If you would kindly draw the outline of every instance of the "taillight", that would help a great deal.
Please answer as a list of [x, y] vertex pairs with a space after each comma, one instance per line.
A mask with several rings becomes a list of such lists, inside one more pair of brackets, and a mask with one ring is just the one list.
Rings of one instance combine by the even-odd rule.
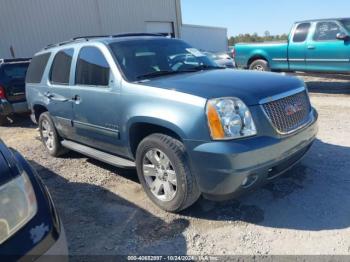
[[6, 97], [5, 88], [1, 86], [0, 87], [0, 99], [5, 99]]
[[235, 48], [232, 48], [232, 58], [235, 58]]

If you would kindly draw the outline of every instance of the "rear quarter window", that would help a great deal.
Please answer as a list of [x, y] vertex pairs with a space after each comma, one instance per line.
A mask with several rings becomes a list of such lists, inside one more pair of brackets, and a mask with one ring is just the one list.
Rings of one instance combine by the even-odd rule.
[[40, 83], [42, 79], [43, 75], [45, 69], [51, 53], [43, 53], [45, 54], [38, 55], [34, 57], [33, 58], [29, 66], [26, 77], [26, 83]]

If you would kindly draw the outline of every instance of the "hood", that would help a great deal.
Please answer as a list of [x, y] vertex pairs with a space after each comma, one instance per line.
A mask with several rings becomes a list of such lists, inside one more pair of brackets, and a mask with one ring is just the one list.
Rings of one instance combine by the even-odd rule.
[[225, 70], [215, 70], [195, 72], [157, 78], [140, 84], [159, 88], [173, 90], [209, 99], [211, 98], [228, 97], [238, 97], [249, 106], [259, 104], [260, 100], [305, 86], [304, 82], [298, 78], [275, 73], [259, 72], [227, 69]]

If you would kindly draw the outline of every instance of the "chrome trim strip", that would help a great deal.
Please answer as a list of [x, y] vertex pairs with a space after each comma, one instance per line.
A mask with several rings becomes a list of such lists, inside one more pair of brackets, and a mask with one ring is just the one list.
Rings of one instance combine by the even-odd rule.
[[307, 60], [305, 59], [288, 59], [288, 61], [297, 62], [303, 62]]
[[306, 59], [306, 61], [311, 62], [350, 62], [350, 59]]
[[276, 61], [288, 61], [288, 59], [286, 58], [274, 58], [271, 60]]
[[85, 126], [96, 129], [103, 130], [109, 132], [114, 133], [119, 135], [119, 131], [118, 130], [109, 128], [96, 125], [91, 124], [78, 121], [73, 120], [73, 127], [74, 125], [75, 124], [79, 124], [77, 125]]
[[306, 91], [306, 89], [305, 87], [301, 87], [296, 89], [295, 89], [282, 93], [269, 97], [265, 98], [260, 100], [259, 103], [261, 105], [272, 102], [278, 100], [279, 100], [286, 97], [294, 95], [301, 92]]

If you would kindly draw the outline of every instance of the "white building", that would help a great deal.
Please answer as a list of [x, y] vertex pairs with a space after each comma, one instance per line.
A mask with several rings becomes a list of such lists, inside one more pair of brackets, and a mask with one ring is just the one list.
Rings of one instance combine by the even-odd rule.
[[194, 46], [199, 49], [207, 51], [216, 52], [220, 52], [227, 51], [228, 47], [227, 32], [227, 28], [206, 26], [193, 25], [183, 24], [181, 28], [181, 38], [190, 44]]
[[[187, 25], [182, 29], [181, 7], [180, 0], [25, 0], [1, 0], [0, 7], [0, 58], [19, 57], [30, 57], [37, 51], [50, 44], [67, 40], [77, 36], [100, 35], [111, 35], [128, 32], [143, 32], [168, 34], [191, 42], [195, 47], [212, 51], [225, 51], [218, 49], [225, 48], [222, 44], [223, 39], [215, 39], [223, 36], [221, 29], [210, 37], [210, 46], [202, 45], [203, 40], [188, 38], [188, 33]], [[194, 34], [203, 39], [206, 34], [201, 27], [198, 33]], [[206, 32], [212, 33], [214, 27]], [[226, 34], [223, 40], [227, 41]]]

